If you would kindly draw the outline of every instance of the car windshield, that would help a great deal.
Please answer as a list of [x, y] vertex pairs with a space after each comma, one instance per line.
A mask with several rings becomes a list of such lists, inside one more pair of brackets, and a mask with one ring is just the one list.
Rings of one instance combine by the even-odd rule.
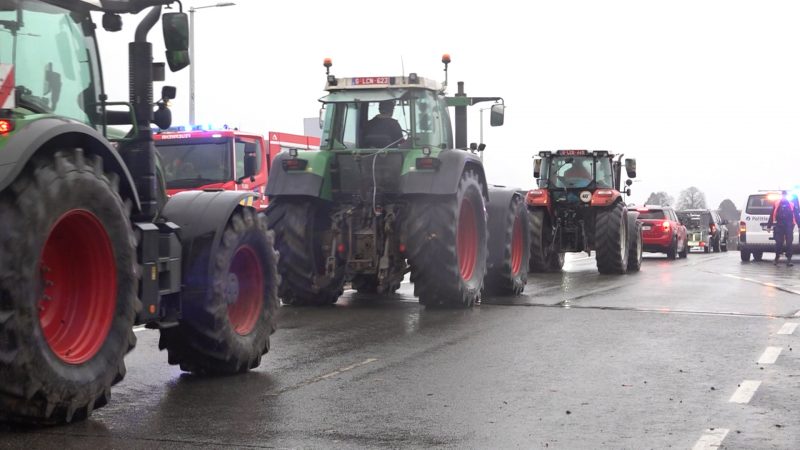
[[767, 215], [771, 214], [775, 201], [769, 199], [767, 194], [760, 194], [758, 195], [751, 195], [748, 199], [746, 209], [746, 214], [759, 215]]
[[609, 158], [598, 158], [597, 160], [592, 156], [555, 156], [551, 159], [549, 173], [549, 180], [550, 186], [557, 188], [585, 188], [592, 186], [604, 188], [613, 188], [613, 182], [611, 166]]
[[97, 67], [93, 67], [90, 55], [96, 52], [93, 39], [84, 35], [83, 29], [92, 29], [82, 23], [89, 20], [88, 15], [83, 15], [49, 4], [24, 0], [17, 3], [17, 8], [4, 9], [0, 11], [0, 64], [7, 69], [13, 67], [16, 92], [16, 107], [35, 113], [52, 113], [89, 123], [96, 117], [97, 90], [98, 84]]
[[200, 142], [180, 143], [173, 141], [157, 141], [157, 148], [160, 155], [168, 189], [181, 189], [194, 188], [214, 183], [222, 183], [232, 179], [231, 166], [231, 146], [229, 140], [216, 140], [212, 142]]

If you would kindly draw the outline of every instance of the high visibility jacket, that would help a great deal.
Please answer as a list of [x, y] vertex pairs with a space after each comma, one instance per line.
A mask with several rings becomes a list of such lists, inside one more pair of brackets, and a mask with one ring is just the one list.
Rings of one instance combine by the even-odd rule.
[[[771, 214], [768, 222], [768, 226], [774, 225], [794, 225], [800, 223], [800, 217], [798, 217], [798, 212], [794, 205], [794, 203], [784, 198], [782, 198], [774, 204], [772, 214]], [[788, 206], [791, 216], [789, 223], [784, 219], [779, 218], [778, 215], [779, 208], [784, 204]]]

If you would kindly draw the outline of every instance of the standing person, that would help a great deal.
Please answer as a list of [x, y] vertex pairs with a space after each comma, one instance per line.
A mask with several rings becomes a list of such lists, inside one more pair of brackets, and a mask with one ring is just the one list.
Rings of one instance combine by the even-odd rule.
[[782, 191], [780, 200], [775, 203], [772, 213], [769, 218], [767, 228], [770, 229], [774, 226], [774, 231], [773, 235], [776, 243], [776, 251], [774, 263], [777, 266], [781, 253], [785, 252], [787, 259], [787, 266], [793, 266], [792, 260], [792, 248], [794, 227], [800, 220], [799, 212], [794, 203], [787, 198], [787, 191]]

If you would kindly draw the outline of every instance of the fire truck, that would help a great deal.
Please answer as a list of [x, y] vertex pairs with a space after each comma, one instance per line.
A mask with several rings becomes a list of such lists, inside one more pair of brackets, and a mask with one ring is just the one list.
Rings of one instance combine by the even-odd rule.
[[[267, 209], [268, 200], [264, 194], [271, 165], [276, 155], [282, 151], [291, 149], [314, 150], [319, 148], [319, 138], [278, 132], [269, 132], [267, 138], [259, 134], [232, 129], [206, 130], [201, 129], [185, 131], [181, 129], [160, 132], [153, 137], [160, 156], [167, 192], [169, 196], [188, 190], [219, 189], [233, 191], [251, 191], [257, 193], [258, 197], [249, 197], [246, 202], [252, 202], [252, 206], [259, 210]], [[255, 167], [253, 176], [245, 176], [245, 167], [247, 156], [254, 157]]]

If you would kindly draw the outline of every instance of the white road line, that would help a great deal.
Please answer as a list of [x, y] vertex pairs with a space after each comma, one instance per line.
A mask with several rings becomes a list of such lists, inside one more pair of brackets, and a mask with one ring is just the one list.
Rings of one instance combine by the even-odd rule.
[[744, 380], [729, 400], [729, 402], [736, 403], [745, 404], [749, 402], [761, 384], [761, 381], [753, 380]]
[[[770, 282], [766, 282], [751, 278], [743, 277], [731, 274], [723, 273], [718, 273], [720, 275], [731, 278], [749, 282], [777, 289], [784, 292], [800, 295], [800, 291], [778, 285]], [[800, 311], [794, 315], [799, 317]], [[711, 273], [715, 273], [717, 272], [708, 272]]]
[[337, 375], [371, 363], [377, 361], [377, 358], [369, 358], [359, 363], [353, 364], [352, 365], [337, 369], [332, 372], [320, 376], [315, 380], [317, 381], [329, 378]]
[[774, 364], [783, 349], [780, 347], [767, 347], [766, 349], [759, 359], [757, 364]]
[[788, 323], [784, 323], [780, 330], [776, 334], [783, 335], [790, 335], [794, 333], [798, 326], [798, 323], [792, 322], [786, 322]]
[[143, 331], [147, 330], [146, 329], [144, 325], [138, 325], [140, 326], [135, 326], [133, 327], [133, 331], [136, 333]]
[[717, 428], [715, 429], [709, 429], [705, 430], [705, 434], [700, 438], [694, 446], [692, 450], [705, 450], [720, 449], [722, 442], [729, 432], [729, 429]]
[[794, 317], [800, 317], [800, 310], [798, 310], [794, 315]]

